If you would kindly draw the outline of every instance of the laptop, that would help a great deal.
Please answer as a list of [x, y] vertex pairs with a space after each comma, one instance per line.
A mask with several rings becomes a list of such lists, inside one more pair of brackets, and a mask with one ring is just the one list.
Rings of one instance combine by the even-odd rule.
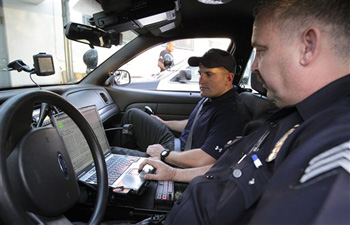
[[[112, 154], [99, 114], [95, 106], [88, 106], [79, 109], [82, 114], [89, 123], [93, 130], [101, 146], [106, 161], [108, 177], [108, 183], [111, 188], [117, 189], [122, 193], [127, 193], [131, 190], [137, 193], [146, 182], [143, 178], [144, 173], [152, 172], [153, 167], [145, 167], [141, 173], [138, 172], [139, 164], [146, 158], [140, 157], [115, 154]], [[87, 143], [80, 130], [70, 117], [69, 117], [64, 113], [60, 113], [53, 116], [53, 123], [61, 137], [67, 150], [73, 165], [78, 180], [87, 183], [95, 185], [97, 181], [92, 155]]]

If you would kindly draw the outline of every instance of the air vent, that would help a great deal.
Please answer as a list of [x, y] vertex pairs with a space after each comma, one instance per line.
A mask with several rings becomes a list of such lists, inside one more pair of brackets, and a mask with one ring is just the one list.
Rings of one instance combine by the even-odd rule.
[[106, 104], [108, 104], [108, 100], [107, 96], [103, 93], [100, 93], [100, 95], [105, 103]]

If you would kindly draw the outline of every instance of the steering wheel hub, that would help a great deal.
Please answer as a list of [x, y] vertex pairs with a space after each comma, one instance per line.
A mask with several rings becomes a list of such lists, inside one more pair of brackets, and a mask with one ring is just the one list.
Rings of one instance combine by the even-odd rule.
[[12, 186], [15, 191], [20, 194], [20, 198], [17, 198], [24, 207], [26, 211], [32, 212], [39, 215], [48, 217], [61, 215], [75, 204], [79, 197], [79, 189], [77, 184], [73, 167], [65, 147], [54, 127], [33, 130], [24, 136], [19, 145], [11, 154], [8, 159], [8, 169]]

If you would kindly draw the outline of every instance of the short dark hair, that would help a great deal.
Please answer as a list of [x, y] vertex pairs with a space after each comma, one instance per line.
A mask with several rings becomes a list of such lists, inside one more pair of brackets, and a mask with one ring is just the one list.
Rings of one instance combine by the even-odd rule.
[[318, 22], [326, 27], [329, 27], [329, 36], [332, 41], [330, 44], [334, 46], [335, 53], [339, 56], [349, 60], [350, 50], [350, 45], [349, 41], [350, 35], [350, 0], [262, 0], [254, 11], [254, 17], [262, 13], [266, 13], [268, 20], [276, 24], [281, 33], [287, 36], [293, 36], [293, 32], [297, 35], [302, 29], [308, 26], [312, 26], [316, 22]]

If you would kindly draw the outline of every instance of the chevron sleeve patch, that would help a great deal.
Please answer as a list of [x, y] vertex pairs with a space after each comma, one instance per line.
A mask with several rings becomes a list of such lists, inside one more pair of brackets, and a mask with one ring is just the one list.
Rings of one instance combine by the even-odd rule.
[[350, 174], [350, 139], [349, 141], [325, 151], [311, 159], [300, 180], [300, 183], [304, 183], [311, 179], [335, 169], [342, 168]]

